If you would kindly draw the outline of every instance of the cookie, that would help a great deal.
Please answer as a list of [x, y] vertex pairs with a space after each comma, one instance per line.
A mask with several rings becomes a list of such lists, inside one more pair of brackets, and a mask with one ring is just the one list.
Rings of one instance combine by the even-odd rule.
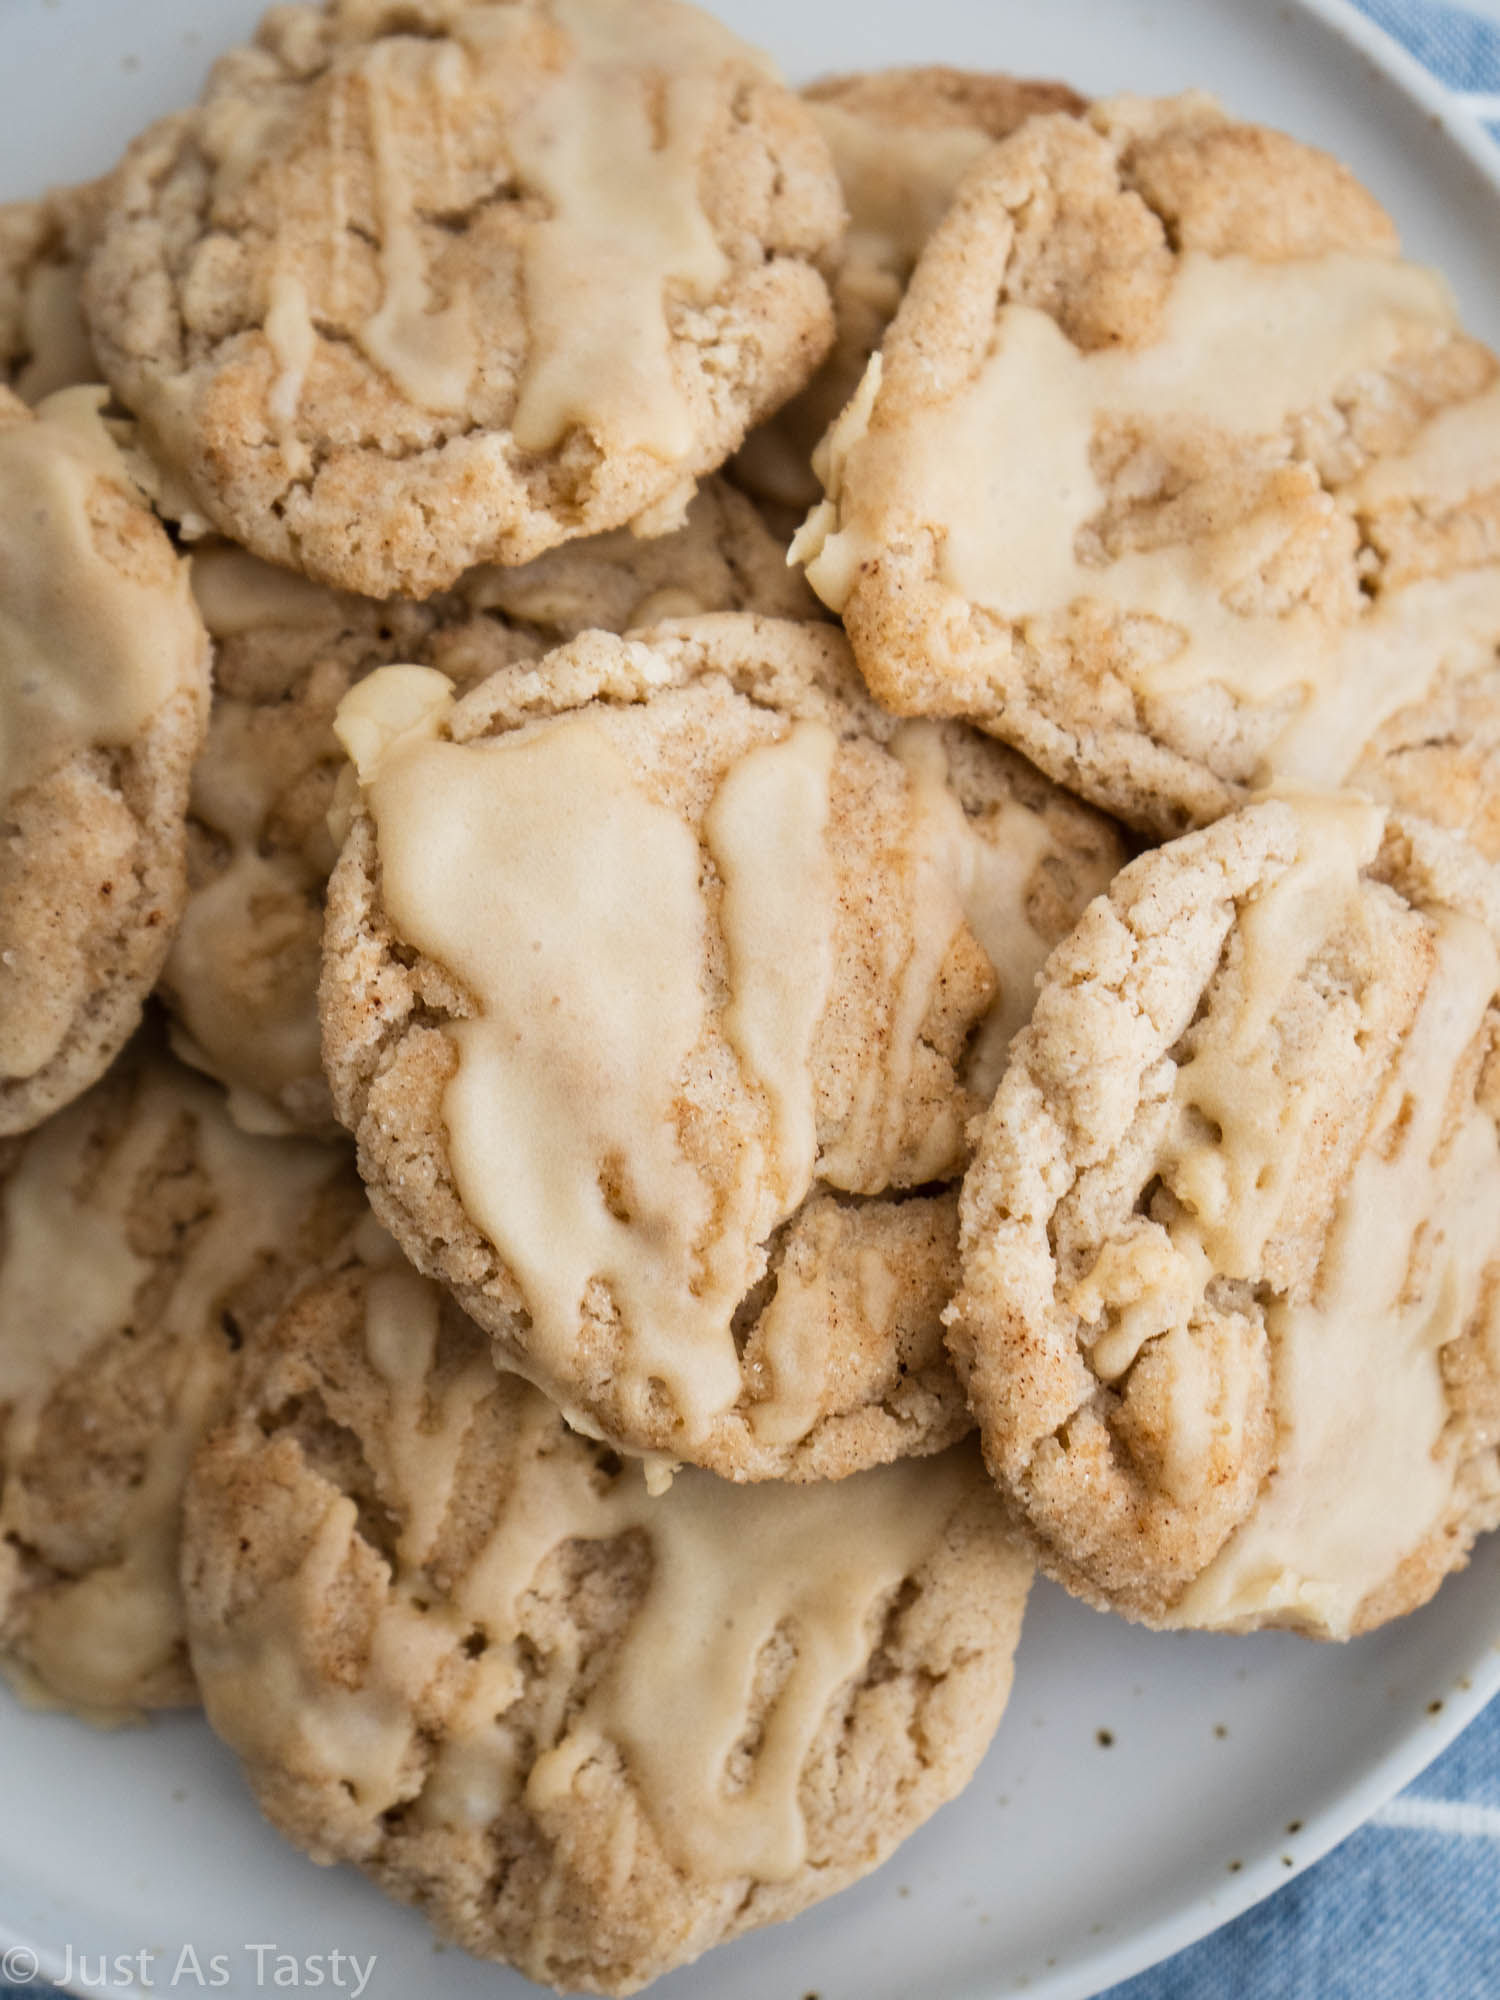
[[184, 1581], [193, 1661], [211, 1724], [240, 1755], [260, 1806], [281, 1831], [322, 1861], [349, 1860], [472, 1953], [504, 1960], [559, 1990], [624, 1994], [730, 1936], [785, 1918], [865, 1874], [970, 1778], [1004, 1708], [1029, 1575], [972, 1445], [829, 1485], [739, 1487], [688, 1471], [652, 1499], [636, 1466], [573, 1432], [533, 1389], [493, 1370], [483, 1337], [437, 1289], [410, 1274], [351, 1269], [307, 1291], [250, 1351], [235, 1414], [195, 1461], [185, 1509]]
[[165, 956], [185, 894], [186, 809], [191, 763], [203, 739], [208, 699], [208, 643], [182, 564], [131, 481], [97, 418], [98, 390], [73, 389], [48, 399], [35, 415], [0, 387], [0, 832], [0, 1134], [26, 1131], [95, 1082], [130, 1035]]
[[822, 79], [803, 93], [832, 153], [850, 214], [850, 230], [831, 277], [836, 333], [833, 349], [809, 385], [749, 437], [734, 460], [733, 475], [760, 501], [805, 514], [823, 495], [812, 465], [813, 450], [856, 391], [871, 355], [878, 349], [925, 242], [942, 219], [966, 170], [995, 142], [1041, 112], [1083, 109], [1083, 99], [1061, 83], [931, 65]]
[[432, 594], [481, 561], [523, 562], [566, 540], [630, 523], [647, 535], [678, 524], [695, 477], [721, 464], [755, 422], [805, 382], [832, 337], [827, 287], [816, 266], [843, 228], [837, 175], [807, 110], [735, 36], [681, 0], [529, 0], [497, 10], [450, 0], [336, 0], [328, 8], [275, 8], [255, 43], [220, 62], [197, 109], [162, 121], [136, 143], [113, 178], [84, 294], [107, 378], [211, 520], [254, 552], [334, 586], [375, 596]]
[[343, 1148], [244, 1137], [227, 1121], [220, 1093], [149, 1046], [136, 1046], [95, 1089], [23, 1141], [11, 1142], [0, 1166], [0, 1669], [31, 1697], [103, 1718], [195, 1700], [184, 1640], [177, 1574], [181, 1489], [196, 1442], [225, 1409], [238, 1344], [313, 1257], [329, 1254], [366, 1205]]
[[[786, 541], [770, 532], [753, 502], [719, 476], [703, 481], [679, 530], [647, 539], [622, 530], [569, 542], [520, 567], [486, 565], [462, 578], [457, 590], [466, 610], [486, 612], [532, 631], [546, 648], [590, 628], [618, 633], [677, 618], [740, 609], [785, 619], [824, 620], [826, 612], [798, 570], [788, 564]], [[461, 642], [450, 640], [440, 663], [445, 671], [467, 680], [488, 669], [481, 649], [470, 662]]]
[[975, 731], [896, 722], [866, 697], [835, 629], [729, 614], [665, 625], [631, 640], [588, 632], [531, 669], [496, 674], [455, 703], [444, 677], [415, 667], [386, 669], [347, 696], [337, 724], [363, 785], [329, 895], [321, 1001], [325, 1061], [339, 1116], [356, 1135], [374, 1209], [419, 1269], [440, 1279], [494, 1340], [497, 1360], [534, 1380], [591, 1434], [742, 1478], [824, 1478], [950, 1442], [969, 1422], [943, 1358], [938, 1314], [953, 1277], [954, 1180], [966, 1160], [965, 1128], [1030, 1003], [1035, 968], [1121, 858], [1117, 832]]
[[215, 646], [214, 694], [204, 749], [193, 769], [188, 822], [188, 894], [160, 982], [178, 1055], [229, 1086], [231, 1115], [245, 1130], [326, 1132], [336, 1127], [321, 1071], [315, 997], [321, 949], [322, 889], [336, 852], [326, 825], [341, 754], [331, 732], [332, 715], [348, 686], [377, 664], [423, 653], [442, 618], [434, 606], [367, 600], [328, 590], [225, 545], [203, 547], [192, 558], [193, 591]]
[[1500, 1514], [1500, 897], [1492, 870], [1451, 834], [1351, 795], [1302, 792], [1260, 801], [1132, 863], [1054, 953], [987, 1120], [963, 1193], [963, 1279], [949, 1333], [995, 1476], [1031, 1524], [1046, 1567], [1079, 1594], [1151, 1624], [1238, 1629], [1278, 1624], [1341, 1639], [1420, 1605]]
[[1084, 116], [1035, 118], [975, 167], [922, 258], [879, 358], [820, 453], [827, 496], [796, 545], [817, 590], [843, 617], [861, 667], [878, 697], [901, 712], [967, 716], [1017, 746], [1055, 778], [1158, 837], [1213, 819], [1271, 780], [1342, 783], [1380, 727], [1448, 681], [1490, 665], [1500, 633], [1500, 565], [1493, 554], [1500, 497], [1500, 382], [1492, 355], [1460, 332], [1445, 282], [1399, 259], [1394, 226], [1372, 197], [1328, 156], [1192, 98], [1105, 102]]
[[328, 1130], [335, 1122], [320, 1062], [316, 999], [325, 884], [335, 856], [326, 821], [343, 755], [330, 727], [338, 702], [360, 675], [392, 660], [437, 664], [458, 681], [473, 681], [591, 626], [613, 631], [683, 613], [745, 608], [787, 616], [822, 614], [745, 497], [711, 478], [691, 504], [682, 530], [644, 541], [623, 530], [570, 543], [518, 568], [482, 567], [463, 578], [457, 590], [419, 604], [361, 599], [322, 588], [225, 545], [201, 550], [193, 559], [195, 591], [216, 646], [215, 695], [205, 750], [194, 770], [189, 835], [189, 896], [162, 979], [180, 1053], [230, 1086], [232, 1114], [250, 1129]]
[[100, 370], [82, 314], [80, 295], [83, 259], [92, 239], [101, 183], [56, 189], [37, 200], [0, 205], [0, 383], [31, 405], [58, 390], [100, 381]]

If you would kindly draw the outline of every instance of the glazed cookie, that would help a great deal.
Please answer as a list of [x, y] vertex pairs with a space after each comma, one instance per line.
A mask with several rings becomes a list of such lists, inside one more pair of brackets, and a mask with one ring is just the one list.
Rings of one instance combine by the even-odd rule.
[[208, 698], [208, 641], [189, 589], [187, 570], [131, 481], [97, 417], [99, 391], [74, 389], [49, 399], [35, 415], [0, 387], [0, 841], [0, 1134], [28, 1130], [95, 1081], [132, 1032], [169, 946], [185, 893], [186, 808], [191, 764], [203, 738]]
[[633, 640], [589, 632], [529, 670], [497, 674], [456, 703], [443, 676], [420, 668], [385, 669], [350, 693], [337, 722], [364, 789], [330, 890], [322, 990], [324, 1057], [339, 1115], [356, 1135], [374, 1209], [418, 1267], [440, 1279], [493, 1338], [497, 1361], [529, 1376], [590, 1433], [742, 1478], [823, 1478], [950, 1443], [969, 1422], [943, 1358], [938, 1315], [954, 1275], [955, 1179], [966, 1159], [965, 1128], [1030, 1005], [1035, 969], [1122, 856], [1115, 830], [973, 730], [897, 723], [867, 698], [834, 628], [727, 615], [665, 625]]
[[952, 1309], [950, 1339], [996, 1477], [1030, 1522], [1046, 1567], [1080, 1595], [1150, 1624], [1238, 1629], [1277, 1624], [1344, 1638], [1420, 1605], [1500, 1515], [1500, 954], [1500, 898], [1493, 873], [1456, 837], [1348, 794], [1297, 793], [1256, 803], [1132, 863], [1050, 958], [1030, 1026], [1018, 1037], [963, 1192], [963, 1285]]
[[692, 502], [683, 529], [646, 542], [623, 530], [570, 543], [516, 569], [483, 567], [466, 575], [456, 591], [420, 604], [362, 599], [328, 590], [227, 546], [204, 548], [193, 559], [194, 590], [216, 647], [214, 702], [205, 749], [193, 772], [187, 905], [162, 977], [180, 1054], [230, 1086], [232, 1115], [251, 1129], [325, 1130], [334, 1118], [321, 1068], [316, 1001], [325, 884], [335, 856], [326, 820], [342, 755], [330, 725], [339, 700], [363, 673], [394, 660], [435, 663], [459, 682], [474, 681], [591, 626], [613, 630], [684, 613], [746, 608], [793, 617], [819, 615], [819, 607], [742, 494], [711, 478]]
[[803, 93], [831, 149], [850, 214], [850, 231], [831, 277], [836, 331], [835, 346], [811, 383], [748, 438], [734, 462], [734, 475], [757, 499], [804, 514], [823, 493], [812, 467], [813, 449], [854, 394], [872, 353], [879, 347], [923, 246], [946, 212], [965, 172], [988, 147], [1040, 112], [1083, 109], [1083, 100], [1065, 84], [935, 66], [897, 69], [821, 80]]
[[194, 1700], [183, 1635], [177, 1573], [181, 1489], [191, 1454], [207, 1425], [223, 1413], [239, 1340], [282, 1300], [289, 1279], [312, 1258], [330, 1253], [366, 1207], [343, 1148], [246, 1138], [226, 1120], [220, 1093], [153, 1050], [138, 1045], [96, 1088], [24, 1141], [12, 1142], [0, 1167], [0, 1667], [28, 1694], [100, 1717]]
[[1208, 99], [1105, 102], [1086, 115], [1037, 117], [975, 167], [923, 257], [881, 354], [819, 454], [827, 495], [796, 544], [820, 595], [842, 613], [861, 667], [879, 698], [901, 711], [968, 716], [1023, 750], [1054, 777], [1157, 836], [1210, 820], [1271, 779], [1341, 783], [1384, 722], [1493, 660], [1499, 629], [1500, 389], [1494, 357], [1459, 331], [1444, 281], [1399, 259], [1391, 221], [1339, 164], [1288, 137], [1231, 121]]
[[114, 177], [85, 296], [107, 377], [210, 519], [253, 552], [350, 591], [427, 596], [479, 561], [523, 562], [562, 541], [629, 523], [647, 535], [678, 524], [696, 477], [722, 463], [754, 423], [805, 382], [832, 338], [828, 290], [816, 267], [843, 227], [838, 178], [810, 115], [755, 54], [708, 16], [676, 0], [534, 0], [498, 7], [443, 0], [335, 0], [326, 8], [274, 8], [254, 45], [223, 59], [196, 110], [164, 120], [137, 142]]
[[80, 295], [83, 259], [92, 240], [102, 184], [57, 189], [35, 201], [0, 204], [0, 382], [30, 405], [59, 390], [100, 381], [100, 370], [82, 314]]
[[972, 1445], [828, 1485], [739, 1487], [690, 1471], [652, 1499], [638, 1467], [572, 1432], [534, 1389], [493, 1369], [483, 1339], [439, 1290], [410, 1274], [352, 1268], [307, 1291], [250, 1350], [235, 1415], [197, 1457], [186, 1502], [184, 1577], [192, 1655], [210, 1722], [243, 1759], [257, 1799], [275, 1826], [322, 1861], [349, 1860], [471, 1952], [504, 1960], [559, 1990], [625, 1994], [728, 1937], [787, 1917], [871, 1870], [974, 1773], [1005, 1703], [1030, 1574]]

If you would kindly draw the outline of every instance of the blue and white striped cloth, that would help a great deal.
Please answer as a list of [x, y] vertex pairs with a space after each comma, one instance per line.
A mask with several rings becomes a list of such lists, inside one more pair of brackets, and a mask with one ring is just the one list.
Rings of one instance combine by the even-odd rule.
[[[1253, 1910], [1159, 1966], [1111, 1990], [1102, 2000], [1327, 2000], [1500, 2000], [1500, 1703], [1499, 1698], [1427, 1772], [1339, 1848]], [[1485, 14], [1442, 0], [1354, 0], [1366, 17], [1403, 45], [1500, 144], [1500, 0], [1483, 0]], [[38, 2000], [36, 1987], [0, 1990], [0, 2000]]]
[[1448, 0], [1353, 0], [1362, 13], [1415, 57], [1498, 142], [1500, 138], [1500, 7], [1492, 0], [1481, 9], [1448, 4]]

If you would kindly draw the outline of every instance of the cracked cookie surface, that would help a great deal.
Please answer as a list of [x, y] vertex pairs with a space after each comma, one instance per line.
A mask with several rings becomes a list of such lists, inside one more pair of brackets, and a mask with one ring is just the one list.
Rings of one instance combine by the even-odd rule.
[[680, 0], [532, 0], [505, 6], [337, 0], [327, 8], [276, 8], [253, 45], [221, 60], [198, 107], [160, 123], [135, 144], [112, 179], [85, 297], [108, 380], [141, 421], [145, 441], [220, 528], [259, 555], [368, 596], [431, 594], [480, 561], [524, 562], [566, 539], [631, 523], [650, 534], [677, 524], [696, 477], [724, 461], [753, 422], [805, 382], [832, 336], [826, 285], [814, 265], [843, 227], [837, 176], [807, 111], [729, 31]]
[[1084, 115], [1035, 118], [973, 169], [923, 256], [877, 362], [822, 451], [826, 500], [798, 543], [815, 587], [841, 613], [871, 688], [900, 711], [965, 715], [1013, 743], [1059, 780], [1157, 836], [1206, 822], [1273, 778], [1342, 783], [1383, 723], [1492, 661], [1500, 625], [1500, 566], [1493, 557], [1500, 388], [1494, 357], [1460, 331], [1443, 280], [1400, 260], [1390, 219], [1337, 162], [1280, 134], [1231, 121], [1208, 99], [1103, 102]]
[[132, 482], [97, 418], [98, 391], [72, 388], [48, 399], [35, 415], [0, 387], [0, 832], [0, 1134], [26, 1131], [95, 1082], [133, 1031], [164, 958], [185, 897], [186, 810], [191, 764], [202, 742], [208, 704], [209, 644], [189, 589], [187, 570]]
[[682, 530], [646, 541], [625, 530], [572, 542], [516, 569], [485, 567], [469, 573], [454, 590], [419, 604], [338, 594], [229, 547], [202, 548], [193, 559], [194, 588], [215, 646], [215, 691], [205, 748], [194, 769], [189, 822], [189, 895], [161, 980], [181, 1053], [230, 1086], [233, 1114], [248, 1126], [321, 1131], [335, 1123], [321, 1066], [316, 998], [325, 885], [337, 852], [326, 823], [343, 754], [332, 732], [333, 713], [350, 686], [377, 666], [401, 661], [435, 665], [465, 685], [590, 627], [616, 631], [671, 615], [743, 608], [792, 617], [813, 615], [817, 603], [744, 497], [712, 478], [692, 501]]
[[238, 1344], [315, 1257], [328, 1255], [366, 1207], [344, 1148], [245, 1137], [228, 1122], [220, 1092], [157, 1052], [149, 1039], [126, 1053], [106, 1081], [0, 1156], [0, 1668], [45, 1705], [65, 1704], [100, 1720], [196, 1700], [183, 1633], [177, 1567], [182, 1484], [199, 1437], [225, 1412]]
[[338, 1114], [356, 1135], [374, 1208], [419, 1268], [439, 1278], [494, 1339], [497, 1360], [530, 1376], [593, 1433], [743, 1478], [822, 1478], [948, 1443], [968, 1422], [940, 1347], [968, 1117], [986, 1100], [1047, 950], [1122, 859], [1118, 831], [977, 731], [897, 722], [867, 698], [835, 629], [728, 614], [668, 624], [629, 640], [589, 632], [536, 665], [495, 675], [456, 702], [441, 675], [393, 667], [352, 691], [338, 719], [363, 789], [329, 893], [321, 1006], [325, 1060]]
[[1492, 872], [1453, 835], [1350, 794], [1296, 793], [1255, 803], [1130, 864], [1048, 961], [1031, 1024], [1018, 1038], [963, 1189], [963, 1284], [950, 1313], [950, 1349], [965, 1380], [993, 1473], [1030, 1522], [1044, 1566], [1080, 1595], [1152, 1624], [1242, 1629], [1270, 1623], [1343, 1638], [1420, 1605], [1500, 1514], [1500, 904]]
[[965, 172], [990, 144], [1011, 134], [1030, 117], [1044, 112], [1083, 109], [1083, 99], [1063, 83], [930, 65], [824, 78], [802, 92], [833, 154], [850, 215], [849, 234], [834, 261], [830, 282], [836, 330], [834, 347], [810, 383], [749, 437], [734, 461], [733, 474], [757, 499], [802, 514], [819, 500], [822, 490], [812, 468], [813, 450], [856, 391], [871, 355], [879, 347], [923, 246], [942, 219]]
[[240, 1755], [257, 1798], [274, 1825], [321, 1860], [349, 1860], [467, 1949], [565, 1990], [623, 1994], [733, 1935], [783, 1919], [864, 1875], [972, 1776], [1004, 1707], [1030, 1573], [972, 1445], [829, 1485], [739, 1487], [690, 1471], [651, 1498], [640, 1469], [571, 1431], [534, 1389], [493, 1369], [484, 1338], [437, 1288], [409, 1273], [352, 1266], [308, 1290], [248, 1347], [234, 1416], [197, 1457], [187, 1495], [184, 1576], [193, 1659], [210, 1722]]
[[1500, 862], [1500, 661], [1469, 675], [1445, 677], [1424, 701], [1401, 711], [1375, 734], [1349, 782], [1406, 813], [1418, 814], [1464, 835], [1490, 862]]

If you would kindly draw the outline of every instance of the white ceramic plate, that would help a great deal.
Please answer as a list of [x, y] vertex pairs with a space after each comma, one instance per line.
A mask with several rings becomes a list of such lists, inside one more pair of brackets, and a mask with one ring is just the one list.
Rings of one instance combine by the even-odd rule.
[[[1014, 1698], [993, 1751], [972, 1787], [872, 1880], [788, 1926], [732, 1946], [660, 1985], [661, 1999], [979, 2000], [1025, 1988], [1031, 2000], [1078, 2000], [1174, 1951], [1271, 1891], [1345, 1835], [1434, 1756], [1500, 1685], [1500, 1538], [1419, 1615], [1342, 1650], [1275, 1635], [1247, 1641], [1145, 1634], [1039, 1587], [1020, 1651]], [[155, 1990], [273, 1991], [284, 1953], [301, 1983], [352, 1993], [355, 1975], [333, 1952], [377, 1959], [364, 1991], [380, 2000], [427, 1992], [522, 2000], [534, 1987], [435, 1947], [419, 1918], [390, 1906], [350, 1871], [316, 1871], [263, 1826], [241, 1790], [231, 1759], [193, 1718], [108, 1737], [0, 1702], [0, 1947], [0, 1981], [32, 1966], [93, 1990], [127, 1991], [141, 1966]], [[720, 12], [775, 53], [793, 77], [918, 59], [1061, 74], [1088, 91], [1212, 86], [1243, 111], [1325, 144], [1351, 161], [1395, 211], [1413, 255], [1445, 267], [1477, 332], [1500, 341], [1497, 183], [1482, 143], [1444, 127], [1441, 103], [1415, 68], [1333, 0], [823, 0], [719, 0]], [[0, 0], [0, 198], [102, 169], [141, 124], [195, 91], [208, 57], [252, 24], [254, 0]]]

